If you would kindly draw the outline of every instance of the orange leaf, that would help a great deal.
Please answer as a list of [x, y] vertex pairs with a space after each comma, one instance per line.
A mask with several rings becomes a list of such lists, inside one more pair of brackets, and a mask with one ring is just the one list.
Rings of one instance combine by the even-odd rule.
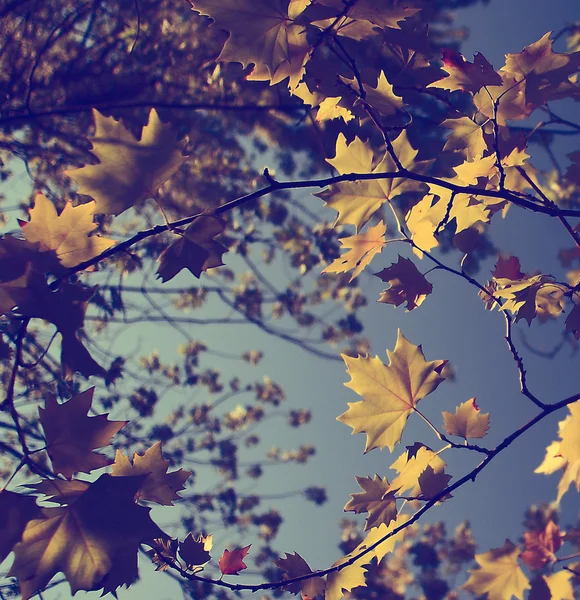
[[237, 548], [232, 551], [225, 549], [221, 557], [218, 562], [218, 565], [223, 575], [238, 575], [240, 571], [246, 569], [247, 567], [243, 561], [244, 557], [248, 554], [251, 544], [243, 548]]

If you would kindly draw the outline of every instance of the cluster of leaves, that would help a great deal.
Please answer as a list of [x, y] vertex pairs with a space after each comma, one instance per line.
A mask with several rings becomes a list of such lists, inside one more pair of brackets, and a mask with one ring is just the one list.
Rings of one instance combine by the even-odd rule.
[[[44, 589], [56, 573], [63, 573], [72, 590], [112, 591], [137, 579], [137, 552], [143, 543], [158, 569], [175, 571], [187, 585], [205, 584], [235, 591], [281, 590], [335, 600], [372, 583], [376, 570], [401, 556], [421, 516], [472, 479], [515, 440], [553, 412], [568, 411], [538, 473], [562, 472], [556, 499], [560, 500], [573, 484], [580, 492], [580, 395], [547, 403], [529, 391], [524, 364], [511, 335], [516, 322], [565, 318], [564, 335], [580, 338], [580, 276], [572, 269], [566, 283], [544, 273], [523, 274], [519, 258], [496, 253], [486, 234], [491, 223], [517, 208], [558, 220], [576, 248], [561, 256], [569, 264], [579, 257], [578, 152], [571, 155], [570, 169], [555, 176], [532, 167], [527, 149], [548, 123], [580, 128], [554, 115], [548, 103], [580, 97], [578, 78], [580, 54], [573, 34], [568, 52], [554, 52], [549, 33], [507, 59], [497, 71], [481, 53], [470, 62], [454, 48], [440, 48], [446, 33], [425, 27], [442, 16], [441, 10], [419, 0], [374, 2], [370, 0], [192, 0], [187, 22], [198, 31], [227, 32], [215, 62], [242, 64], [206, 70], [199, 40], [177, 49], [196, 56], [202, 75], [190, 85], [209, 101], [198, 106], [208, 111], [221, 85], [221, 99], [230, 100], [240, 88], [260, 107], [264, 99], [276, 100], [277, 122], [264, 124], [258, 116], [228, 133], [229, 119], [217, 125], [199, 118], [169, 124], [155, 109], [125, 119], [92, 98], [94, 130], [83, 147], [91, 155], [84, 160], [65, 152], [55, 169], [46, 171], [48, 131], [42, 131], [34, 174], [39, 192], [19, 232], [0, 238], [0, 305], [9, 344], [2, 341], [2, 354], [13, 362], [4, 371], [6, 396], [1, 406], [14, 439], [2, 445], [20, 464], [8, 470], [0, 501], [4, 515], [0, 559], [15, 553], [9, 575], [17, 578], [24, 598]], [[346, 385], [363, 398], [337, 418], [366, 438], [365, 453], [380, 447], [394, 452], [409, 418], [423, 418], [442, 445], [437, 450], [417, 441], [392, 462], [396, 477], [356, 477], [362, 492], [353, 493], [344, 510], [366, 515], [364, 536], [330, 567], [314, 571], [297, 552], [276, 558], [267, 546], [259, 560], [277, 566], [276, 576], [261, 584], [236, 584], [198, 574], [211, 562], [212, 537], [190, 522], [183, 541], [168, 536], [151, 519], [145, 503], [172, 505], [192, 472], [170, 471], [160, 443], [172, 441], [184, 408], [176, 409], [172, 425], [155, 429], [156, 444], [130, 459], [118, 449], [114, 462], [97, 453], [127, 422], [89, 415], [93, 391], [79, 392], [77, 377], [99, 377], [110, 387], [123, 377], [124, 358], [116, 357], [107, 369], [99, 362], [84, 329], [90, 303], [103, 309], [102, 327], [126, 311], [120, 283], [106, 302], [99, 287], [85, 284], [98, 268], [124, 277], [141, 269], [144, 258], [158, 260], [156, 274], [164, 285], [185, 270], [219, 280], [211, 292], [246, 321], [319, 355], [321, 349], [269, 325], [262, 312], [269, 302], [272, 320], [287, 316], [300, 326], [321, 328], [320, 342], [349, 343], [343, 356], [350, 379]], [[422, 261], [469, 284], [489, 309], [498, 308], [507, 323], [506, 341], [519, 373], [522, 395], [538, 409], [536, 415], [492, 448], [475, 444], [490, 428], [490, 415], [481, 413], [473, 397], [443, 416], [442, 430], [428, 420], [417, 405], [450, 376], [447, 360], [426, 360], [422, 350], [400, 333], [388, 364], [368, 354], [355, 313], [364, 303], [355, 281], [388, 244], [412, 248], [413, 258], [401, 257], [375, 274], [388, 285], [378, 302], [415, 310], [426, 302], [434, 287], [419, 267]], [[578, 529], [570, 528], [563, 537], [554, 518], [525, 532], [523, 549], [508, 541], [503, 547], [457, 559], [454, 564], [477, 563], [461, 588], [494, 600], [536, 598], [572, 600], [580, 568], [555, 555], [564, 542], [578, 547]], [[235, 432], [264, 417], [253, 405], [211, 420], [215, 404], [188, 407], [188, 418], [206, 434], [198, 446], [219, 453], [209, 464], [237, 480], [237, 448], [227, 437], [215, 440], [224, 426]], [[246, 133], [259, 148], [260, 138], [285, 144], [281, 162], [303, 147], [312, 153], [318, 138], [334, 174], [313, 180], [322, 166], [319, 156], [310, 167], [288, 166], [287, 174], [303, 176], [282, 183], [266, 168], [262, 183], [245, 161], [239, 137]], [[43, 81], [72, 78], [44, 61], [40, 50], [29, 75], [22, 105], [7, 112], [4, 151], [30, 161], [28, 140], [11, 129], [32, 113]], [[187, 338], [182, 369], [162, 364], [157, 355], [145, 359], [141, 367], [168, 382], [205, 385], [211, 394], [223, 391], [217, 372], [197, 369], [204, 347]], [[140, 37], [185, 26], [173, 24], [171, 3], [162, 3], [151, 22], [139, 23], [134, 34], [107, 20], [104, 31], [127, 46], [105, 52], [102, 60], [122, 74]], [[268, 282], [250, 259], [250, 244], [266, 243], [265, 262], [271, 266], [280, 247], [301, 277], [322, 270], [307, 293], [299, 278], [282, 292]], [[94, 20], [85, 5], [67, 14], [49, 36], [68, 41], [49, 46], [57, 59], [71, 47], [99, 51], [102, 40], [88, 44]], [[338, 214], [333, 225], [312, 225], [319, 218], [303, 206], [290, 217], [291, 190], [322, 188], [316, 195]], [[255, 390], [258, 400], [277, 406], [284, 394], [271, 380], [244, 389], [235, 377], [230, 383], [231, 394]], [[469, 451], [482, 459], [473, 470], [453, 479], [441, 455]], [[250, 545], [223, 552], [217, 564], [222, 576], [239, 574]], [[158, 400], [154, 387], [138, 386], [129, 398], [139, 416], [149, 416]], [[244, 261], [252, 274], [226, 289], [236, 275], [223, 265], [227, 250]], [[210, 287], [184, 289], [177, 304], [194, 310], [204, 303]], [[326, 300], [336, 301], [347, 314], [331, 326], [313, 308]], [[46, 400], [35, 421], [21, 417], [17, 397]], [[42, 478], [25, 493], [7, 490], [23, 469]], [[243, 529], [236, 493], [229, 487], [221, 498], [230, 518]], [[483, 285], [475, 277], [480, 259], [498, 254], [491, 280]], [[256, 499], [246, 509], [254, 523], [266, 525], [266, 542], [275, 536], [277, 519], [252, 514]], [[308, 115], [312, 130], [307, 138], [291, 129], [290, 113]], [[49, 184], [69, 192], [71, 180], [82, 203], [61, 205]], [[37, 320], [50, 323], [56, 333], [43, 347], [41, 333], [31, 330]], [[543, 110], [550, 118], [531, 130], [516, 124]], [[51, 364], [49, 351], [56, 334], [60, 334], [61, 365]], [[25, 54], [16, 42], [4, 52], [17, 68]], [[437, 250], [459, 253], [460, 268], [443, 263]], [[416, 543], [413, 553], [436, 568], [440, 562]], [[112, 470], [92, 480], [73, 477], [109, 465]], [[305, 446], [284, 459], [303, 463], [312, 451]], [[27, 375], [41, 365], [54, 377], [49, 382]], [[154, 75], [154, 86], [179, 79], [171, 72]], [[68, 401], [61, 403], [47, 393], [54, 381]], [[87, 111], [75, 83], [70, 104]], [[204, 181], [193, 202], [183, 198], [199, 179]], [[308, 413], [292, 413], [291, 426], [309, 421]], [[449, 590], [440, 585], [428, 597], [441, 599]], [[259, 362], [259, 353], [247, 353], [244, 361]], [[14, 27], [13, 40], [31, 34]], [[141, 218], [137, 234], [129, 213]], [[81, 163], [82, 167], [63, 169], [60, 163]], [[114, 241], [116, 224], [121, 228], [121, 241]], [[22, 21], [34, 30], [30, 13]], [[75, 25], [87, 26], [81, 39]], [[521, 564], [535, 573], [530, 581]], [[185, 458], [181, 448], [171, 462]], [[129, 433], [122, 444], [138, 441]], [[109, 409], [120, 399], [110, 395]], [[219, 135], [204, 137], [215, 126]]]

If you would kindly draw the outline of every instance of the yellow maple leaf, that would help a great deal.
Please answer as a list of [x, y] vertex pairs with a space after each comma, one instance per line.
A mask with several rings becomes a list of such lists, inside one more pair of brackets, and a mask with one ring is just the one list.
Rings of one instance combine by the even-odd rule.
[[387, 525], [397, 517], [397, 513], [396, 500], [393, 492], [389, 493], [389, 483], [387, 479], [375, 474], [374, 478], [368, 477], [354, 477], [363, 491], [351, 494], [351, 498], [344, 508], [345, 512], [353, 511], [357, 514], [368, 512], [364, 530], [366, 531], [383, 523]]
[[112, 240], [98, 236], [88, 236], [97, 226], [93, 219], [96, 204], [94, 201], [74, 207], [68, 201], [59, 216], [53, 203], [41, 193], [36, 196], [33, 208], [29, 210], [30, 221], [20, 223], [25, 239], [29, 242], [39, 244], [39, 251], [54, 251], [61, 264], [67, 268], [73, 267], [81, 263], [97, 256], [116, 243]]
[[[376, 543], [395, 529], [405, 524], [411, 516], [404, 514], [400, 514], [388, 525], [382, 523], [377, 527], [372, 528], [367, 534], [363, 541], [352, 551], [352, 555], [357, 554]], [[365, 555], [367, 565], [375, 556], [379, 564], [385, 556], [393, 551], [397, 543], [404, 540], [406, 535], [406, 529], [402, 530], [377, 545], [372, 551]]]
[[411, 235], [412, 240], [419, 247], [412, 250], [420, 258], [424, 257], [422, 251], [428, 251], [437, 246], [439, 242], [435, 236], [438, 225], [444, 220], [447, 208], [445, 202], [441, 202], [436, 195], [427, 194], [417, 203], [413, 206], [407, 215], [405, 223]]
[[[428, 496], [433, 495], [433, 485], [434, 479], [437, 486], [443, 482], [442, 476], [449, 477], [444, 475], [445, 462], [432, 450], [420, 442], [417, 442], [411, 446], [407, 447], [407, 451], [400, 456], [390, 467], [399, 473], [391, 482], [390, 489], [400, 495], [408, 495], [412, 497]], [[420, 477], [429, 469], [423, 481], [424, 486], [421, 485]], [[444, 488], [439, 487], [438, 491]]]
[[523, 600], [524, 590], [531, 588], [528, 579], [520, 568], [518, 560], [520, 548], [507, 540], [502, 548], [494, 549], [482, 554], [476, 554], [475, 559], [480, 569], [471, 570], [469, 579], [462, 587], [478, 595], [486, 594], [487, 600], [509, 600], [514, 596], [520, 600]]
[[529, 596], [529, 600], [574, 600], [574, 591], [571, 579], [574, 573], [562, 570], [548, 575], [538, 575], [531, 581], [531, 588]]
[[354, 116], [349, 109], [337, 104], [342, 100], [342, 97], [328, 97], [321, 102], [318, 107], [318, 111], [316, 115], [316, 121], [321, 122], [328, 120], [333, 120], [341, 117], [346, 124], [355, 117]]
[[447, 361], [441, 360], [426, 362], [421, 347], [408, 342], [399, 329], [396, 346], [393, 352], [387, 350], [387, 355], [391, 364], [386, 365], [377, 357], [361, 356], [354, 358], [342, 355], [352, 380], [344, 384], [363, 397], [362, 401], [348, 404], [350, 408], [336, 419], [353, 428], [353, 434], [362, 432], [367, 434], [365, 453], [375, 448], [388, 447], [392, 453], [395, 444], [399, 442], [408, 417], [421, 399], [436, 389], [445, 378], [440, 373]]
[[386, 226], [382, 221], [363, 233], [343, 238], [339, 240], [344, 248], [350, 248], [350, 250], [336, 259], [321, 272], [326, 273], [341, 273], [355, 269], [349, 281], [351, 281], [359, 275], [370, 263], [376, 254], [381, 252], [386, 242], [385, 239]]
[[558, 434], [561, 440], [552, 442], [548, 447], [544, 461], [534, 472], [538, 473], [550, 474], [560, 469], [564, 470], [558, 485], [557, 503], [559, 501], [573, 483], [580, 493], [580, 402], [575, 402], [567, 407], [571, 413], [559, 423], [559, 429]]
[[465, 157], [466, 161], [473, 161], [481, 158], [487, 147], [483, 134], [483, 126], [478, 124], [467, 116], [454, 119], [447, 119], [440, 124], [444, 127], [452, 130], [448, 137], [443, 150], [457, 150], [465, 153]]
[[[377, 86], [368, 85], [364, 86], [364, 100], [375, 110], [384, 116], [392, 116], [405, 105], [402, 98], [394, 93], [393, 87], [386, 78], [384, 71], [381, 71], [377, 81]], [[361, 94], [360, 86], [356, 79], [349, 79], [343, 76], [340, 76], [341, 81], [348, 85], [359, 94]]]
[[[363, 567], [370, 562], [370, 557], [366, 563], [368, 554], [351, 564], [338, 571], [333, 572], [327, 575], [325, 591], [325, 600], [341, 600], [343, 597], [343, 590], [350, 591], [357, 587], [366, 585], [365, 573], [368, 570]], [[353, 554], [352, 553], [334, 562], [333, 567], [347, 562]]]
[[449, 435], [453, 435], [465, 438], [480, 438], [485, 436], [489, 427], [489, 422], [490, 418], [489, 413], [482, 414], [474, 398], [466, 401], [456, 408], [455, 414], [443, 411], [444, 425], [444, 429]]
[[181, 153], [184, 143], [177, 141], [175, 131], [171, 125], [162, 123], [155, 109], [151, 109], [148, 124], [143, 128], [140, 140], [136, 140], [130, 132], [118, 121], [111, 117], [106, 117], [97, 111], [93, 111], [95, 123], [95, 134], [89, 138], [92, 144], [92, 152], [98, 159], [100, 163], [64, 172], [79, 185], [78, 192], [92, 197], [96, 202], [95, 213], [118, 215], [142, 200], [153, 197], [161, 185], [175, 173], [187, 158]]

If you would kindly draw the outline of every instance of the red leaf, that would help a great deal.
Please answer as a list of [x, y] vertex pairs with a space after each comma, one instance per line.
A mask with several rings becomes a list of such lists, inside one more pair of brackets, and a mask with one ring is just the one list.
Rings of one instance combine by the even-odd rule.
[[237, 548], [232, 551], [226, 549], [219, 560], [218, 565], [223, 575], [238, 575], [240, 571], [247, 568], [243, 561], [244, 557], [248, 554], [251, 544], [243, 548]]

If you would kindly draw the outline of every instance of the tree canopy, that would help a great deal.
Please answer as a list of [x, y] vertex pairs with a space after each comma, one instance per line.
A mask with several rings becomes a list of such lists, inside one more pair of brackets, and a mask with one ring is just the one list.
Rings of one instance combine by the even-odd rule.
[[[144, 560], [179, 583], [188, 598], [230, 598], [257, 591], [269, 598], [300, 594], [303, 599], [377, 598], [571, 600], [580, 583], [580, 525], [559, 525], [558, 502], [580, 491], [580, 394], [538, 393], [528, 366], [530, 355], [556, 361], [580, 339], [580, 150], [562, 156], [558, 142], [580, 134], [580, 125], [559, 111], [580, 99], [580, 24], [549, 32], [495, 66], [480, 51], [471, 58], [460, 53], [465, 31], [454, 22], [454, 11], [475, 0], [119, 0], [99, 2], [8, 0], [0, 7], [0, 206], [4, 231], [0, 241], [0, 432], [0, 560], [5, 561], [0, 596], [28, 598], [67, 581], [73, 595], [80, 590], [115, 594], [137, 582]], [[293, 548], [279, 548], [275, 541], [285, 516], [275, 503], [288, 493], [264, 493], [260, 483], [267, 468], [287, 469], [310, 462], [323, 436], [301, 430], [312, 420], [312, 405], [285, 409], [285, 388], [267, 375], [268, 348], [245, 347], [247, 331], [257, 331], [316, 360], [342, 363], [349, 402], [335, 411], [345, 436], [359, 433], [361, 452], [383, 451], [382, 473], [353, 475], [353, 490], [343, 509], [362, 518], [342, 520], [341, 557], [332, 564], [311, 563]], [[454, 383], [454, 363], [401, 322], [397, 336], [378, 349], [363, 316], [374, 301], [389, 317], [429, 310], [429, 303], [454, 293], [448, 281], [461, 286], [479, 302], [481, 321], [503, 323], [502, 343], [520, 394], [516, 426], [510, 403], [491, 411], [471, 396], [434, 420], [424, 408]], [[433, 508], [448, 504], [516, 442], [535, 443], [533, 431], [554, 416], [558, 424], [536, 476], [558, 474], [551, 506], [532, 506], [525, 514], [521, 537], [494, 548], [478, 549], [467, 521], [451, 533], [431, 517]], [[526, 236], [529, 214], [557, 232], [557, 270], [547, 272], [535, 258], [506, 252], [496, 231], [509, 226], [508, 237]], [[311, 484], [292, 494], [320, 507], [328, 501], [326, 489], [315, 475]], [[546, 324], [553, 349], [546, 352], [516, 333]], [[476, 366], [478, 347], [467, 326], [459, 333]], [[406, 446], [410, 422], [424, 423], [426, 435]], [[300, 445], [288, 449], [278, 421], [282, 417]], [[234, 532], [241, 544], [226, 547], [218, 532]], [[374, 277], [385, 285], [377, 298], [367, 292]], [[472, 465], [462, 471], [456, 458], [467, 456]]]

